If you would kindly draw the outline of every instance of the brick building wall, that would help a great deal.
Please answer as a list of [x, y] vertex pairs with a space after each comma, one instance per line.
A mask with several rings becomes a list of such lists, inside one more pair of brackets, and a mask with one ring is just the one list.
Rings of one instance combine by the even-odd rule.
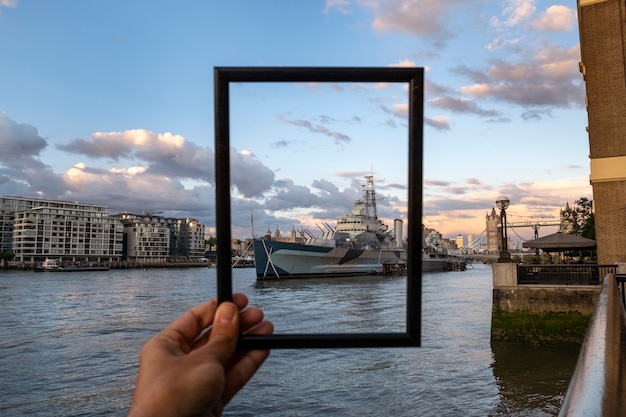
[[609, 264], [626, 261], [626, 53], [626, 0], [578, 0], [578, 12], [581, 49], [581, 61], [580, 68], [585, 81], [588, 122], [589, 145], [591, 162], [590, 179], [592, 185], [595, 214], [596, 236], [598, 244], [598, 262], [604, 264]]

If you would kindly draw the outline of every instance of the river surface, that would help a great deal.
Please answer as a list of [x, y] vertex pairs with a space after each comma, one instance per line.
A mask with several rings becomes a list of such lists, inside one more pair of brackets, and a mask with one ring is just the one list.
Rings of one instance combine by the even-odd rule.
[[[462, 272], [431, 273], [423, 275], [422, 348], [275, 350], [247, 386], [227, 405], [224, 416], [241, 416], [552, 416], [557, 414], [578, 356], [578, 350], [490, 344], [492, 282], [490, 266], [479, 265]], [[182, 269], [112, 270], [107, 272], [67, 273], [0, 272], [0, 416], [124, 416], [130, 403], [136, 372], [138, 350], [151, 336], [189, 308], [215, 296], [215, 270], [206, 268]], [[256, 282], [253, 269], [233, 269], [233, 289], [247, 294], [253, 303], [263, 308], [279, 334], [308, 333], [404, 331], [405, 277], [373, 277]]]

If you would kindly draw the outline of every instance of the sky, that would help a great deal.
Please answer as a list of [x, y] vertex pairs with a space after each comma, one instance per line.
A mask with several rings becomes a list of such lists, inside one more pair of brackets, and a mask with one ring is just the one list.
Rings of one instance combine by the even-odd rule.
[[[215, 67], [419, 67], [425, 70], [424, 105], [423, 224], [448, 238], [483, 232], [486, 218], [500, 196], [509, 197], [508, 222], [522, 224], [558, 220], [559, 210], [583, 197], [591, 198], [584, 82], [578, 68], [580, 57], [576, 3], [535, 0], [325, 0], [140, 1], [0, 0], [0, 195], [79, 201], [107, 206], [110, 213], [158, 213], [166, 216], [196, 218], [206, 225], [208, 233], [215, 234], [213, 72]], [[318, 235], [324, 222], [334, 225], [336, 216], [349, 214], [366, 175], [375, 176], [379, 217], [391, 226], [395, 218], [407, 218], [407, 89], [404, 83], [233, 83], [230, 88], [232, 238], [305, 228]], [[520, 240], [531, 239], [534, 232], [529, 226], [514, 229]], [[540, 236], [556, 230], [543, 227]]]

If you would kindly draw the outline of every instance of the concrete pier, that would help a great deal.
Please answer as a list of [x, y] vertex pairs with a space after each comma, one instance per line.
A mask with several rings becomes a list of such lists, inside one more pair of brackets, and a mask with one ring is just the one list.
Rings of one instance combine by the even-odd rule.
[[517, 265], [513, 263], [494, 263], [493, 268], [493, 294], [491, 338], [493, 342], [516, 343], [526, 343], [536, 345], [580, 346], [583, 341], [601, 289], [601, 285], [573, 285], [569, 286], [540, 284], [534, 285], [517, 285]]

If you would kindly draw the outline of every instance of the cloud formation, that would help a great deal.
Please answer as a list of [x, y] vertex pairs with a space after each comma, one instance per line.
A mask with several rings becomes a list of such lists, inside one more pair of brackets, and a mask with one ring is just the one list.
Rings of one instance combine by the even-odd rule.
[[575, 26], [577, 19], [576, 13], [574, 10], [562, 5], [552, 5], [545, 11], [534, 21], [530, 25], [530, 27], [544, 31], [563, 32], [571, 31]]
[[200, 147], [187, 141], [182, 136], [169, 133], [157, 133], [142, 129], [135, 129], [122, 132], [96, 132], [86, 139], [74, 139], [68, 143], [56, 145], [58, 149], [73, 154], [83, 155], [92, 158], [107, 158], [117, 161], [121, 159], [133, 159], [150, 163], [150, 170], [157, 174], [209, 181], [213, 181], [213, 174], [214, 156], [210, 149]]
[[[3, 194], [81, 201], [108, 206], [111, 213], [124, 211], [137, 213], [162, 211], [176, 217], [199, 217], [208, 225], [213, 225], [214, 201], [214, 152], [187, 141], [184, 137], [170, 133], [157, 133], [142, 129], [137, 129], [120, 132], [96, 132], [85, 139], [78, 138], [56, 146], [58, 150], [97, 161], [109, 161], [109, 168], [89, 166], [84, 162], [76, 163], [64, 173], [55, 173], [50, 167], [39, 160], [40, 153], [48, 147], [46, 139], [42, 138], [34, 126], [13, 121], [4, 113], [0, 113], [0, 148], [4, 149], [0, 154], [0, 184]], [[231, 149], [232, 183], [235, 191], [246, 198], [261, 197], [273, 187], [274, 173], [249, 153]]]
[[16, 7], [17, 5], [17, 0], [0, 0], [0, 7]]
[[435, 45], [444, 45], [450, 39], [455, 37], [455, 31], [449, 28], [447, 22], [450, 14], [465, 2], [461, 0], [450, 0], [446, 1], [430, 0], [360, 0], [358, 4], [370, 10], [373, 15], [371, 25], [375, 30], [383, 32], [403, 32], [418, 36]]
[[34, 126], [27, 124], [20, 124], [10, 119], [4, 112], [0, 112], [0, 145], [3, 151], [0, 155], [0, 160], [6, 163], [10, 163], [16, 160], [23, 161], [39, 154], [47, 145], [46, 141], [39, 135], [37, 130]]
[[7, 191], [14, 195], [19, 195], [23, 193], [44, 195], [55, 195], [62, 194], [64, 190], [61, 180], [51, 171], [50, 167], [39, 160], [41, 152], [48, 146], [46, 140], [39, 135], [37, 128], [31, 125], [14, 122], [5, 112], [0, 112], [0, 170], [0, 182]]
[[560, 107], [565, 108], [584, 106], [584, 85], [576, 67], [580, 57], [579, 46], [564, 48], [552, 45], [547, 45], [535, 53], [529, 61], [522, 61], [514, 63], [492, 58], [490, 67], [483, 73], [463, 67], [457, 67], [456, 71], [470, 78], [475, 83], [459, 88], [462, 94], [478, 99], [492, 99], [522, 106]]
[[[325, 136], [333, 138], [337, 144], [350, 142], [351, 140], [350, 136], [344, 133], [337, 131], [333, 131], [321, 124], [317, 124], [307, 120], [301, 119], [289, 119], [282, 115], [276, 115], [276, 119], [284, 123], [304, 128], [312, 133], [321, 134]], [[322, 117], [323, 123], [328, 123], [330, 120], [326, 117]]]
[[[521, 57], [515, 62], [495, 55], [488, 60], [489, 66], [471, 68], [464, 64], [458, 65], [452, 71], [470, 80], [472, 84], [455, 87], [438, 84], [427, 78], [425, 98], [429, 106], [455, 113], [473, 114], [495, 121], [509, 121], [510, 119], [497, 109], [483, 103], [494, 101], [525, 107], [540, 107], [540, 111], [530, 114], [526, 110], [523, 114], [523, 120], [532, 120], [548, 113], [550, 107], [567, 108], [584, 106], [584, 86], [577, 69], [580, 53], [578, 45], [565, 47], [548, 43], [540, 37], [541, 32], [566, 32], [576, 29], [576, 13], [574, 9], [561, 5], [553, 5], [542, 11], [537, 11], [536, 0], [506, 0], [500, 14], [491, 17], [490, 22], [497, 35], [484, 48], [490, 52], [509, 48], [516, 52], [511, 55]], [[453, 31], [447, 26], [455, 23], [454, 17], [462, 7], [482, 7], [481, 3], [459, 0], [443, 2], [431, 0], [356, 0], [355, 5], [371, 12], [373, 29], [384, 31], [401, 31], [412, 34], [428, 43], [434, 40], [445, 48], [445, 41], [453, 37]], [[438, 130], [450, 129], [452, 124], [448, 115], [427, 116], [426, 125]], [[336, 8], [348, 12], [350, 3], [346, 1], [337, 2], [328, 0], [326, 6], [327, 11]], [[391, 66], [415, 66], [413, 60], [401, 59]], [[394, 112], [397, 116], [402, 117], [402, 113]]]

